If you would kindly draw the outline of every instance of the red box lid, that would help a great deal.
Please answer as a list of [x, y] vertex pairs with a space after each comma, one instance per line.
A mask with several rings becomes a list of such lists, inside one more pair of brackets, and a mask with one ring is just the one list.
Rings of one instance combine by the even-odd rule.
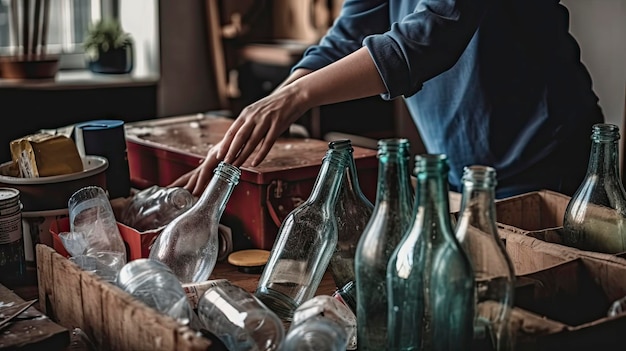
[[[198, 114], [193, 115], [155, 119], [126, 124], [126, 139], [129, 146], [129, 153], [139, 147], [145, 152], [150, 152], [156, 157], [187, 165], [191, 169], [196, 167], [212, 146], [219, 142], [234, 119], [214, 115]], [[322, 140], [307, 138], [279, 138], [273, 146], [263, 162], [255, 168], [250, 165], [251, 157], [240, 168], [242, 172], [240, 180], [256, 184], [267, 184], [276, 179], [291, 181], [316, 177], [319, 171], [323, 157], [328, 149], [328, 143]], [[354, 147], [354, 156], [357, 168], [377, 168], [376, 150], [358, 147]], [[129, 154], [129, 159], [134, 156]]]

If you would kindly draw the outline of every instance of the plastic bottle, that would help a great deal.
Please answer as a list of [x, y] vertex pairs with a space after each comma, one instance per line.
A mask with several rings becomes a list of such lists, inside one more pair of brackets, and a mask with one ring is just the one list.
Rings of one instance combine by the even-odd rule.
[[124, 265], [116, 277], [115, 284], [122, 289], [151, 307], [162, 313], [170, 316], [183, 324], [188, 324], [192, 329], [199, 330], [201, 327], [200, 321], [194, 311], [184, 291], [180, 282], [169, 267], [160, 262], [154, 260], [143, 258], [139, 258], [132, 261]]
[[127, 206], [122, 213], [120, 221], [140, 232], [157, 229], [166, 225], [179, 215], [189, 209], [197, 201], [189, 191], [181, 187], [162, 187], [154, 185], [136, 193], [131, 199]]
[[283, 324], [276, 314], [269, 309], [252, 294], [238, 286], [230, 284], [218, 284], [206, 290], [200, 299], [198, 305], [198, 315], [205, 328], [219, 338], [227, 347], [231, 351], [256, 350], [277, 350], [284, 338], [285, 332]]
[[295, 310], [293, 320], [280, 350], [289, 351], [297, 350], [302, 351], [341, 351], [357, 349], [356, 318], [353, 312], [346, 306], [330, 296], [326, 295], [317, 295], [303, 303]]

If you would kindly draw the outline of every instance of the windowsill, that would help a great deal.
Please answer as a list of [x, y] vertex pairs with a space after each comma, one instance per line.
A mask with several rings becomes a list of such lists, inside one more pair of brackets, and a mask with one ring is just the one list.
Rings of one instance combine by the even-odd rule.
[[28, 80], [10, 79], [0, 79], [0, 89], [5, 88], [33, 89], [48, 90], [63, 90], [84, 89], [103, 88], [130, 87], [154, 85], [159, 81], [159, 74], [138, 74], [134, 73], [126, 74], [100, 74], [94, 73], [88, 70], [60, 70], [54, 79], [37, 80], [37, 79]]

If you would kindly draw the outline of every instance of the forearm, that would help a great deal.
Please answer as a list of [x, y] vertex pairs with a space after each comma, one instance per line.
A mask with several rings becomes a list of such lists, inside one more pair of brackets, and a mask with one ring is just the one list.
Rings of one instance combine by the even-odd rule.
[[[306, 97], [308, 108], [362, 98], [384, 93], [386, 88], [367, 49], [364, 47], [332, 64], [308, 74], [303, 74], [292, 80], [290, 85]], [[292, 76], [298, 73], [299, 69]]]

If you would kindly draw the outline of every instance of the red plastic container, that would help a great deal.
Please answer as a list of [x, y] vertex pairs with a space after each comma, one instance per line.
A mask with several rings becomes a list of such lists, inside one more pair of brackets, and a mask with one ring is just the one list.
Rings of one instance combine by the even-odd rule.
[[[127, 254], [127, 261], [134, 260], [140, 258], [147, 258], [149, 255], [149, 249], [159, 232], [155, 231], [139, 232], [136, 230], [123, 224], [118, 222], [117, 225], [123, 240], [126, 246]], [[59, 236], [59, 233], [70, 231], [69, 218], [64, 218], [53, 221], [50, 226], [50, 231], [52, 238], [52, 247], [61, 255], [65, 257], [70, 257]]]
[[[264, 161], [258, 167], [252, 167], [248, 162], [241, 166], [242, 175], [229, 200], [221, 222], [233, 229], [233, 244], [235, 249], [252, 248], [271, 249], [282, 221], [288, 213], [308, 198], [320, 168], [322, 159], [328, 148], [328, 142], [307, 138], [282, 138], [277, 141]], [[157, 119], [126, 124], [126, 140], [131, 182], [134, 187], [142, 189], [155, 184], [165, 187], [180, 176], [196, 167], [212, 145], [220, 141], [233, 120], [225, 117], [206, 115], [194, 115]], [[373, 202], [375, 198], [378, 162], [375, 150], [355, 147], [354, 154], [361, 187], [365, 195]]]

